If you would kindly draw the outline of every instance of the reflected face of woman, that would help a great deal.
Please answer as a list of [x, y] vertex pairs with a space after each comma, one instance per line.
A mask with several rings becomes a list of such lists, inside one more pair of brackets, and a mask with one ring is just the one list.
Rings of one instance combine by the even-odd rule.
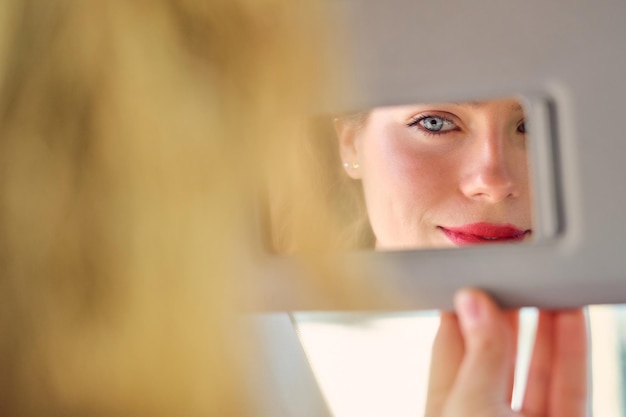
[[375, 236], [377, 249], [450, 247], [486, 243], [508, 243], [529, 240], [532, 224], [524, 113], [517, 99], [465, 103], [451, 103], [379, 108], [372, 110], [362, 124], [338, 122], [340, 150], [346, 173], [352, 178], [361, 180], [371, 226]]

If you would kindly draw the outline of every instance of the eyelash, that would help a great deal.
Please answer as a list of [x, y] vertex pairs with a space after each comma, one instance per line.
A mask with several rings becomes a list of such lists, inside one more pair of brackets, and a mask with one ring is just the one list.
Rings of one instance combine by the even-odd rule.
[[[460, 130], [455, 122], [450, 119], [436, 114], [421, 114], [414, 117], [407, 123], [407, 127], [413, 128], [417, 128], [421, 133], [428, 135], [435, 136], [439, 136], [451, 133]], [[442, 120], [446, 122], [452, 123], [456, 128], [455, 129], [439, 131], [433, 131], [425, 128], [419, 123], [428, 118], [437, 118]]]
[[[457, 131], [458, 127], [456, 123], [448, 118], [433, 114], [423, 114], [417, 116], [412, 119], [407, 123], [407, 127], [416, 128], [421, 132], [428, 135], [437, 136], [443, 135], [452, 132]], [[427, 129], [420, 125], [420, 122], [428, 118], [438, 118], [443, 120], [443, 121], [451, 123], [457, 127], [451, 130], [439, 131], [434, 131]], [[520, 134], [526, 134], [527, 132], [525, 124], [527, 123], [523, 119], [518, 125], [516, 129]], [[523, 126], [522, 132], [519, 130]]]

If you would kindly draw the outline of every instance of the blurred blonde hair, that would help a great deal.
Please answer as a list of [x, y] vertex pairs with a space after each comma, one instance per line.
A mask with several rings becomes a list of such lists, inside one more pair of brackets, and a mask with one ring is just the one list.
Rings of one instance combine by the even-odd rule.
[[[304, 183], [312, 179], [295, 177], [290, 155], [300, 149], [296, 138], [303, 133], [303, 115], [310, 115], [324, 86], [326, 62], [322, 32], [324, 10], [320, 1], [256, 0], [118, 0], [96, 1], [64, 0], [5, 0], [2, 4], [0, 46], [0, 276], [0, 414], [9, 416], [72, 415], [227, 416], [246, 415], [254, 405], [242, 399], [242, 374], [238, 366], [234, 320], [240, 303], [238, 277], [250, 273], [241, 257], [256, 250], [251, 222], [255, 197], [262, 186], [309, 195]], [[314, 223], [300, 225], [305, 247], [317, 247], [332, 227], [322, 208], [306, 207], [319, 215]], [[346, 294], [335, 290], [331, 272], [317, 284], [339, 298]]]

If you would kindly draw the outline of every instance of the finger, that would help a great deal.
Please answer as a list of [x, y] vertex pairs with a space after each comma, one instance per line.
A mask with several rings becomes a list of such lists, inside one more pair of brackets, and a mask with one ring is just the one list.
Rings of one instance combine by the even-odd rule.
[[509, 366], [511, 367], [510, 376], [507, 386], [508, 400], [509, 405], [511, 403], [515, 379], [515, 371], [517, 352], [517, 344], [519, 328], [519, 310], [509, 310], [504, 313], [507, 322], [512, 334], [511, 361]]
[[529, 415], [544, 415], [546, 411], [552, 368], [553, 324], [553, 313], [540, 310], [539, 315], [532, 357], [529, 369], [525, 394], [522, 406], [523, 413]]
[[587, 388], [588, 352], [586, 319], [582, 309], [555, 313], [554, 321], [553, 352], [553, 361], [548, 416], [553, 417], [586, 417], [588, 396]]
[[486, 294], [480, 291], [471, 289], [460, 291], [455, 298], [455, 303], [463, 337], [465, 342], [465, 355], [455, 383], [446, 406], [446, 410], [451, 416], [472, 415], [484, 412], [488, 410], [510, 410], [507, 389], [512, 370], [511, 366], [513, 343], [513, 335], [505, 315]]
[[440, 325], [432, 347], [432, 354], [425, 417], [440, 416], [446, 400], [455, 381], [458, 370], [464, 354], [464, 344], [456, 314], [445, 312], [441, 314]]

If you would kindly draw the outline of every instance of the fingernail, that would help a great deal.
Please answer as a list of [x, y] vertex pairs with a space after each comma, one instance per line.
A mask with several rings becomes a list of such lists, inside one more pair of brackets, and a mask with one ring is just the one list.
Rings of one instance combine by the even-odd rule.
[[468, 290], [462, 290], [455, 296], [455, 305], [460, 319], [465, 327], [473, 327], [482, 319], [482, 307], [478, 296], [474, 291]]

